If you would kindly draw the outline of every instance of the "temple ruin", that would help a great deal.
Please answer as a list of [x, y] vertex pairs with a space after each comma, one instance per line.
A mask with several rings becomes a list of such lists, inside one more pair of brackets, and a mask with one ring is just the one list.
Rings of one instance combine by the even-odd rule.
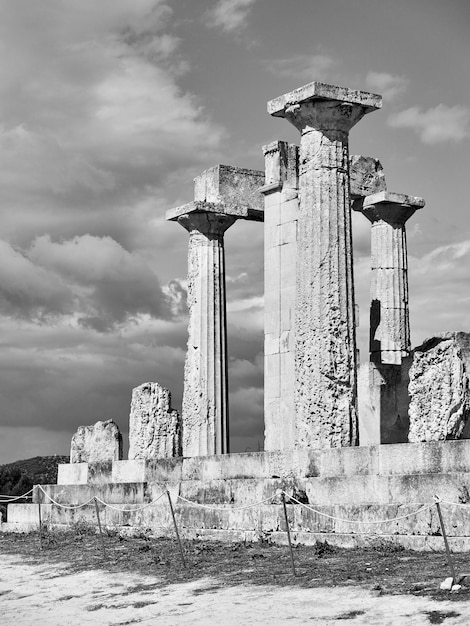
[[[403, 515], [441, 491], [449, 502], [465, 503], [470, 489], [470, 334], [449, 331], [412, 350], [410, 327], [406, 222], [426, 204], [422, 198], [389, 191], [381, 162], [375, 157], [349, 154], [349, 131], [368, 114], [381, 109], [380, 95], [314, 82], [267, 102], [269, 115], [289, 121], [300, 133], [299, 145], [278, 140], [263, 147], [264, 172], [218, 164], [195, 178], [193, 201], [167, 212], [167, 221], [179, 223], [188, 233], [188, 337], [181, 416], [171, 406], [171, 393], [156, 383], [145, 383], [133, 390], [130, 420], [130, 449], [127, 461], [114, 449], [97, 456], [90, 451], [97, 446], [84, 439], [68, 465], [59, 466], [58, 485], [45, 485], [35, 491], [35, 502], [43, 505], [45, 519], [54, 525], [71, 522], [58, 505], [83, 503], [92, 492], [124, 507], [125, 511], [104, 511], [106, 525], [145, 527], [157, 533], [168, 524], [168, 512], [163, 503], [135, 512], [132, 505], [151, 503], [163, 486], [171, 492], [185, 537], [255, 540], [267, 535], [274, 541], [285, 541], [285, 523], [280, 512], [280, 490], [289, 495], [290, 520], [296, 542], [310, 543], [319, 538], [341, 545], [355, 545], [379, 535], [416, 550], [440, 547], [435, 514], [426, 506], [417, 516], [402, 521]], [[224, 236], [237, 219], [264, 222], [265, 311], [264, 316], [264, 452], [229, 454], [228, 360]], [[368, 359], [359, 366], [357, 357], [355, 295], [351, 222], [352, 209], [370, 222], [371, 244], [370, 289], [370, 338]], [[470, 551], [470, 521], [455, 508], [451, 514], [451, 545]], [[36, 504], [9, 506], [7, 528], [37, 524]], [[344, 521], [352, 516], [362, 524], [387, 519], [380, 527], [369, 526], [360, 539]], [[303, 502], [314, 506], [325, 518], [300, 508]], [[257, 511], [235, 507], [258, 502]], [[84, 518], [95, 514], [92, 508], [83, 507]], [[217, 511], [197, 507], [209, 502]]]

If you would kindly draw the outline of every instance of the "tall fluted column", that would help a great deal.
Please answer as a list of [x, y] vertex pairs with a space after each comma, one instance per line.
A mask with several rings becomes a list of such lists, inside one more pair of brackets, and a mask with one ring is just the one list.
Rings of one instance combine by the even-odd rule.
[[317, 83], [313, 83], [268, 103], [268, 113], [286, 118], [301, 132], [299, 178], [299, 195], [300, 201], [297, 228], [296, 300], [295, 307], [296, 336], [295, 355], [296, 380], [295, 397], [297, 432], [296, 445], [321, 448], [357, 445], [358, 441], [356, 402], [356, 352], [349, 183], [348, 142], [349, 131], [363, 116], [381, 105], [380, 96]]
[[189, 317], [187, 355], [185, 363], [182, 417], [184, 456], [202, 456], [227, 453], [229, 449], [228, 398], [225, 278], [224, 233], [237, 219], [263, 221], [262, 196], [258, 191], [264, 182], [264, 172], [223, 165], [216, 165], [195, 178], [194, 201], [166, 212], [166, 220], [179, 222], [190, 234], [188, 256], [188, 299]]
[[229, 449], [227, 359], [225, 279], [224, 232], [236, 221], [235, 217], [206, 212], [199, 212], [179, 216], [178, 221], [189, 233], [188, 260], [188, 303], [189, 315], [188, 340], [184, 378], [184, 391], [182, 409], [183, 433], [183, 456], [201, 456], [227, 453]]

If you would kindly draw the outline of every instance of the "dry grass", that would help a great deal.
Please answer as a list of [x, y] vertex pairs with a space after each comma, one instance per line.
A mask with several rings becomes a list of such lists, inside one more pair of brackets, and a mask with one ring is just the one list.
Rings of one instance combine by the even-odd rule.
[[[297, 575], [293, 576], [288, 548], [267, 543], [251, 544], [238, 543], [228, 544], [198, 540], [183, 542], [187, 568], [183, 568], [176, 540], [169, 538], [151, 538], [143, 533], [138, 537], [126, 538], [111, 530], [104, 536], [106, 559], [102, 555], [100, 539], [92, 526], [81, 524], [68, 531], [43, 530], [43, 550], [39, 551], [39, 536], [37, 532], [26, 534], [0, 534], [0, 552], [26, 556], [30, 562], [65, 563], [71, 572], [100, 568], [113, 572], [136, 572], [155, 575], [161, 580], [151, 588], [161, 587], [173, 583], [211, 577], [214, 581], [213, 589], [240, 584], [270, 584], [286, 586], [315, 587], [342, 585], [359, 585], [380, 594], [406, 594], [458, 601], [470, 600], [470, 589], [463, 587], [459, 593], [442, 592], [439, 588], [440, 583], [449, 575], [445, 553], [422, 553], [403, 550], [385, 541], [380, 541], [372, 548], [350, 550], [335, 548], [325, 543], [317, 543], [314, 547], [299, 546], [293, 549]], [[457, 572], [470, 571], [470, 556], [466, 554], [454, 554]]]

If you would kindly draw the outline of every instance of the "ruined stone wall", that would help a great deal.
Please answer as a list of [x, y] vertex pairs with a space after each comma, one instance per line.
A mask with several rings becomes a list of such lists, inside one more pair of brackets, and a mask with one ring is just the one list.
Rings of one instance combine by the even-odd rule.
[[115, 460], [121, 460], [123, 456], [122, 445], [122, 437], [119, 428], [115, 422], [111, 420], [99, 421], [93, 425], [85, 426], [80, 426], [72, 437], [70, 457], [70, 463], [97, 462], [107, 462]]
[[153, 382], [147, 382], [133, 389], [129, 425], [129, 459], [155, 459], [182, 456], [181, 443], [182, 435], [181, 418], [177, 411], [171, 408], [171, 394], [169, 390]]
[[427, 340], [420, 346], [414, 350], [412, 365], [410, 369], [410, 377], [409, 392], [410, 396], [409, 415], [410, 420], [409, 441], [416, 442], [466, 438], [470, 438], [470, 386], [469, 382], [470, 368], [470, 333], [451, 332], [441, 334]]

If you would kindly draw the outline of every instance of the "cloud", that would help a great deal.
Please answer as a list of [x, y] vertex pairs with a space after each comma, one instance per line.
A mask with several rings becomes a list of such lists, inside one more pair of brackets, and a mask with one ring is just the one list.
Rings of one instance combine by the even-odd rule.
[[171, 32], [172, 9], [162, 0], [83, 0], [77, 4], [59, 0], [31, 5], [23, 0], [16, 3], [0, 0], [2, 19], [0, 26], [0, 51], [11, 60], [0, 68], [0, 201], [5, 212], [2, 233], [15, 238], [15, 243], [24, 246], [36, 236], [48, 231], [56, 237], [70, 237], [78, 232], [103, 235], [107, 225], [113, 237], [132, 237], [133, 245], [148, 241], [149, 221], [139, 221], [138, 209], [152, 203], [154, 213], [168, 208], [162, 189], [172, 181], [179, 181], [173, 188], [181, 190], [181, 180], [190, 180], [202, 165], [219, 160], [217, 156], [225, 131], [208, 116], [200, 99], [180, 87], [178, 78], [188, 62], [180, 54], [178, 38]]
[[288, 78], [293, 77], [310, 82], [317, 80], [324, 80], [331, 76], [331, 71], [337, 62], [332, 58], [323, 54], [314, 54], [312, 55], [299, 55], [283, 59], [274, 59], [265, 62], [266, 69], [275, 75]]
[[207, 23], [208, 27], [221, 28], [225, 32], [231, 32], [238, 31], [245, 27], [250, 11], [256, 0], [220, 0], [206, 13]]
[[74, 299], [72, 291], [59, 277], [52, 275], [45, 269], [36, 265], [19, 251], [6, 242], [0, 240], [0, 305], [2, 314], [23, 319], [45, 320], [47, 317], [68, 314], [74, 307]]
[[440, 103], [439, 105], [426, 111], [421, 111], [419, 107], [412, 107], [396, 114], [391, 115], [388, 119], [388, 124], [393, 127], [400, 128], [409, 128], [415, 131], [420, 137], [423, 142], [427, 144], [433, 144], [451, 141], [458, 143], [464, 139], [470, 137], [470, 109], [461, 105], [457, 105], [450, 107]]
[[[2, 208], [2, 240], [0, 244], [0, 393], [2, 409], [0, 432], [12, 441], [11, 460], [42, 453], [31, 437], [54, 442], [42, 449], [60, 454], [78, 425], [112, 417], [127, 430], [131, 388], [150, 379], [171, 388], [176, 408], [180, 407], [187, 336], [186, 284], [180, 277], [186, 274], [187, 235], [180, 226], [164, 222], [164, 210], [185, 203], [192, 192], [192, 178], [209, 164], [219, 162], [227, 133], [206, 111], [203, 100], [181, 86], [180, 76], [191, 67], [174, 32], [176, 23], [170, 3], [163, 0], [97, 0], [35, 2], [1, 0], [0, 51], [9, 61], [0, 66], [0, 201]], [[227, 234], [227, 266], [234, 278], [229, 285], [232, 387], [235, 398], [232, 408], [234, 449], [243, 449], [254, 413], [261, 429], [262, 345], [262, 271], [256, 255], [262, 260], [262, 227], [257, 224], [246, 238], [242, 225]], [[253, 2], [213, 4], [219, 11], [219, 27], [228, 32], [243, 28]], [[256, 400], [244, 417], [248, 395]]]
[[138, 253], [131, 253], [127, 251], [110, 237], [95, 237], [87, 235], [59, 243], [52, 242], [49, 236], [45, 235], [35, 239], [28, 253], [29, 259], [41, 267], [51, 271], [72, 287], [79, 303], [79, 323], [103, 331], [112, 329], [116, 324], [121, 324], [138, 315], [146, 314], [159, 319], [168, 319], [172, 317], [171, 308], [168, 295], [164, 293], [154, 272]]
[[382, 95], [385, 100], [392, 100], [401, 94], [405, 92], [409, 84], [409, 80], [402, 76], [397, 76], [386, 73], [368, 72], [366, 79], [367, 86], [371, 89]]

